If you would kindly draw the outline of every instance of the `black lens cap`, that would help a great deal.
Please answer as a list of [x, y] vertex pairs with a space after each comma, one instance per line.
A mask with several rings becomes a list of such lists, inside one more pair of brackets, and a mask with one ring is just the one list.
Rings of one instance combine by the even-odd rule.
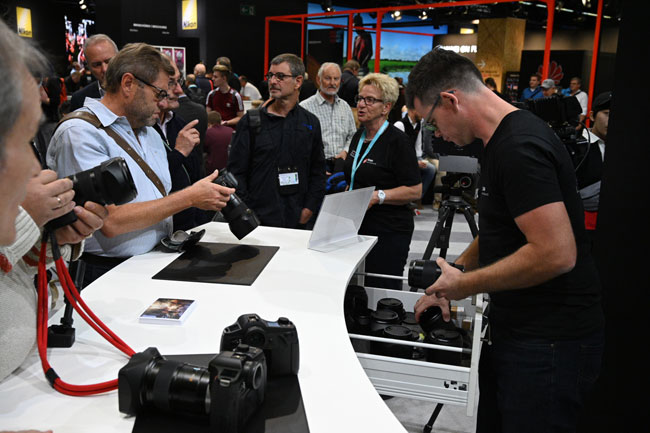
[[441, 308], [438, 306], [433, 306], [428, 308], [420, 314], [419, 323], [423, 330], [427, 333], [439, 327], [443, 321], [442, 312]]
[[399, 323], [400, 319], [398, 314], [394, 311], [385, 309], [381, 309], [371, 312], [371, 316], [373, 320], [379, 323]]

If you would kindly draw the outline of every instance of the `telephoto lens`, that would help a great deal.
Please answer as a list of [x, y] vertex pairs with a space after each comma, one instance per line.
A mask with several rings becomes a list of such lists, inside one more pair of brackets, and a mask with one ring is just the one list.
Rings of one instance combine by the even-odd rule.
[[[238, 197], [236, 193], [232, 193], [226, 205], [221, 211], [221, 213], [228, 224], [231, 232], [240, 240], [260, 225], [260, 221], [253, 211]], [[238, 185], [237, 179], [231, 173], [223, 169], [219, 176], [214, 181], [214, 183], [230, 188], [236, 189]]]
[[[103, 205], [120, 205], [132, 201], [137, 195], [137, 190], [127, 163], [122, 157], [116, 157], [103, 162], [97, 166], [85, 171], [79, 172], [67, 177], [73, 181], [74, 200], [77, 205], [83, 206], [88, 200]], [[75, 222], [77, 218], [73, 211], [67, 214], [50, 221], [46, 225], [46, 229], [53, 230]]]
[[383, 329], [390, 325], [400, 325], [400, 319], [398, 313], [391, 310], [382, 309], [382, 310], [371, 311], [370, 334], [372, 335], [380, 337], [383, 335]]
[[444, 326], [444, 321], [441, 308], [438, 306], [431, 306], [422, 312], [419, 318], [419, 323], [426, 336], [427, 333]]
[[[435, 260], [412, 260], [409, 266], [408, 277], [408, 283], [410, 287], [425, 289], [434, 284], [442, 272]], [[461, 265], [457, 265], [453, 263], [448, 263], [453, 267], [454, 267], [464, 272], [464, 267]]]

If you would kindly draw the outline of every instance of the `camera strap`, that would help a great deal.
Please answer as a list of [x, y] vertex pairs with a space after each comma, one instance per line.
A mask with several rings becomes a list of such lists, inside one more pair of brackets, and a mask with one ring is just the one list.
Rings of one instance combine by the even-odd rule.
[[101, 122], [94, 113], [86, 111], [75, 111], [68, 114], [60, 120], [57, 126], [66, 121], [72, 119], [81, 119], [104, 131], [135, 161], [160, 192], [164, 198], [167, 194], [162, 182], [156, 174], [142, 158], [122, 137], [109, 127], [104, 127]]
[[49, 382], [54, 389], [64, 394], [74, 396], [84, 396], [102, 393], [117, 389], [118, 379], [100, 383], [88, 385], [73, 385], [61, 380], [47, 360], [48, 322], [48, 304], [46, 259], [48, 238], [51, 244], [53, 256], [60, 282], [66, 297], [75, 310], [86, 322], [109, 342], [131, 358], [135, 353], [128, 345], [115, 334], [95, 315], [81, 298], [76, 288], [60, 253], [53, 232], [46, 230], [43, 235], [38, 266], [37, 337], [37, 346], [39, 355], [44, 373]]

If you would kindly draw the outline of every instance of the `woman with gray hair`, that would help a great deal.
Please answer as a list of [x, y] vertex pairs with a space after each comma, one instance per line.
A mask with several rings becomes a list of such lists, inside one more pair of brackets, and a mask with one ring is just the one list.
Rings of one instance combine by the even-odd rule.
[[[360, 230], [360, 234], [378, 236], [378, 242], [366, 259], [366, 272], [378, 273], [402, 276], [414, 227], [413, 214], [407, 205], [421, 197], [422, 185], [415, 151], [407, 136], [389, 123], [387, 119], [388, 114], [398, 98], [399, 91], [397, 82], [391, 77], [384, 74], [372, 73], [364, 77], [359, 84], [359, 93], [356, 98], [358, 117], [361, 127], [352, 139], [344, 168], [346, 179], [351, 190], [371, 186], [376, 187]], [[401, 290], [401, 280], [366, 278], [367, 286], [391, 288]]]

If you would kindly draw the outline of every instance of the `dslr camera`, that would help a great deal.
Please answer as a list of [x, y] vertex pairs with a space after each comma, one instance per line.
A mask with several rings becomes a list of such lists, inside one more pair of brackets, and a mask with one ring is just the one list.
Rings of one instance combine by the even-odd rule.
[[[82, 206], [88, 201], [96, 202], [102, 205], [108, 205], [112, 204], [119, 205], [130, 202], [137, 196], [137, 191], [129, 168], [125, 160], [120, 157], [114, 157], [93, 168], [68, 176], [73, 182], [73, 189], [75, 193], [74, 200], [77, 205]], [[78, 219], [72, 210], [67, 214], [61, 216], [48, 222], [45, 227], [51, 231], [74, 222]]]
[[288, 318], [281, 317], [275, 322], [264, 320], [256, 314], [244, 314], [238, 318], [237, 322], [224, 329], [221, 340], [221, 350], [231, 350], [241, 344], [252, 346], [263, 350], [266, 358], [269, 376], [274, 377], [288, 375], [297, 375], [299, 368], [299, 345], [296, 327]]
[[120, 412], [130, 415], [135, 415], [149, 409], [176, 413], [182, 415], [208, 417], [211, 431], [218, 433], [241, 433], [249, 418], [263, 404], [267, 375], [267, 368], [264, 354], [261, 349], [244, 345], [239, 345], [231, 351], [223, 351], [215, 356], [206, 368], [178, 361], [168, 360], [152, 347], [134, 355], [118, 373], [118, 396]]
[[[260, 225], [260, 221], [253, 211], [238, 197], [236, 193], [232, 193], [226, 205], [221, 211], [221, 213], [228, 224], [231, 232], [240, 240]], [[219, 175], [214, 181], [214, 183], [230, 188], [237, 189], [238, 183], [234, 175], [226, 170], [222, 170]]]

